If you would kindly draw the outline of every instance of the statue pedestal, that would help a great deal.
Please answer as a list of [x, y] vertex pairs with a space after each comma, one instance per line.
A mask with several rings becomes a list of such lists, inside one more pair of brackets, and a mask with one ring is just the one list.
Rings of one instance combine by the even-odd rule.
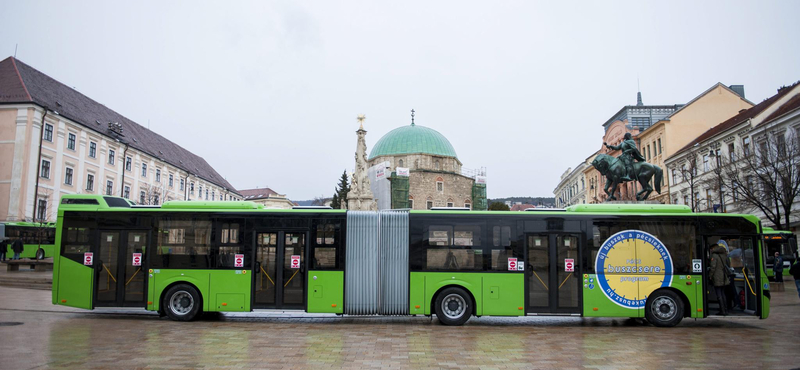
[[605, 201], [604, 204], [662, 204], [661, 202], [654, 200], [635, 201], [629, 200], [616, 200], [612, 201]]

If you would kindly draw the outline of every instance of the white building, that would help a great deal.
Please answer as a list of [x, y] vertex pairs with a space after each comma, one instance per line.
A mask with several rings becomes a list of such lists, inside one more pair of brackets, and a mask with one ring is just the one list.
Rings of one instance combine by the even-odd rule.
[[54, 221], [57, 206], [63, 194], [103, 194], [126, 197], [138, 203], [159, 204], [169, 200], [241, 200], [241, 195], [202, 158], [54, 79], [10, 56], [0, 63], [0, 185], [0, 221], [39, 220]]
[[[769, 142], [797, 143], [800, 136], [800, 84], [796, 84], [779, 89], [777, 94], [723, 122], [711, 128], [671, 156], [665, 162], [667, 175], [672, 183], [669, 189], [671, 203], [694, 206], [695, 211], [707, 212], [752, 213], [761, 218], [765, 226], [773, 226], [763, 212], [742, 202], [740, 186], [759, 186], [756, 174], [742, 174], [746, 180], [736, 184], [728, 180], [718, 181], [725, 166], [741, 165], [746, 161], [740, 157], [746, 155], [764, 159]], [[795, 230], [800, 222], [800, 199], [796, 199], [792, 209], [790, 228]], [[724, 184], [734, 184], [734, 188]], [[692, 176], [692, 168], [696, 169]]]
[[579, 164], [575, 169], [569, 168], [561, 176], [559, 184], [554, 190], [555, 204], [557, 208], [562, 208], [578, 204], [584, 204], [587, 202], [586, 193], [586, 182], [584, 174], [587, 165], [585, 162]]

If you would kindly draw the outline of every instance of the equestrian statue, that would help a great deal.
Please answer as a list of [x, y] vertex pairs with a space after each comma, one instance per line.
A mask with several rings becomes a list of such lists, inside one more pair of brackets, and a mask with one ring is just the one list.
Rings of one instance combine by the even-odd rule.
[[592, 165], [606, 178], [605, 192], [609, 196], [608, 200], [616, 200], [615, 195], [619, 184], [629, 181], [638, 181], [641, 186], [641, 190], [636, 194], [637, 201], [643, 201], [652, 193], [653, 187], [649, 185], [652, 178], [655, 189], [660, 195], [663, 170], [658, 166], [646, 162], [644, 158], [639, 151], [630, 133], [626, 133], [624, 139], [620, 145], [613, 145], [603, 144], [609, 149], [622, 151], [622, 154], [618, 158], [605, 154], [600, 154], [592, 161]]

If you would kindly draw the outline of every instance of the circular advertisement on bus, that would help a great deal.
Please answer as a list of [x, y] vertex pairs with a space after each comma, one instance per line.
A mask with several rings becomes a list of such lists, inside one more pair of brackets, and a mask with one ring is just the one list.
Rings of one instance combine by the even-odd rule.
[[601, 246], [596, 257], [595, 266], [598, 285], [606, 296], [612, 301], [618, 305], [626, 308], [635, 309], [643, 308], [650, 293], [659, 288], [670, 286], [672, 277], [673, 265], [669, 252], [663, 243], [653, 235], [639, 230], [625, 230], [617, 233], [608, 238]]

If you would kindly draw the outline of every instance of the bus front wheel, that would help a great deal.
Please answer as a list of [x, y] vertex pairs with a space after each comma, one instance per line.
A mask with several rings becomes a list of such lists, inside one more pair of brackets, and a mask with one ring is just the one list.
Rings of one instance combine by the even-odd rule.
[[40, 248], [40, 249], [37, 250], [35, 257], [38, 260], [42, 260], [45, 258], [45, 254], [44, 250]]
[[470, 318], [472, 311], [472, 298], [462, 289], [454, 287], [450, 287], [445, 289], [438, 294], [435, 304], [435, 311], [440, 323], [444, 325], [462, 325]]
[[647, 301], [645, 312], [645, 317], [652, 325], [660, 327], [672, 327], [677, 325], [682, 320], [684, 311], [683, 302], [679, 296], [675, 292], [668, 290], [662, 290], [651, 295]]
[[200, 296], [196, 289], [192, 286], [187, 284], [178, 284], [170, 288], [164, 296], [163, 305], [163, 310], [170, 319], [177, 321], [190, 321], [197, 317], [201, 310], [201, 303]]

